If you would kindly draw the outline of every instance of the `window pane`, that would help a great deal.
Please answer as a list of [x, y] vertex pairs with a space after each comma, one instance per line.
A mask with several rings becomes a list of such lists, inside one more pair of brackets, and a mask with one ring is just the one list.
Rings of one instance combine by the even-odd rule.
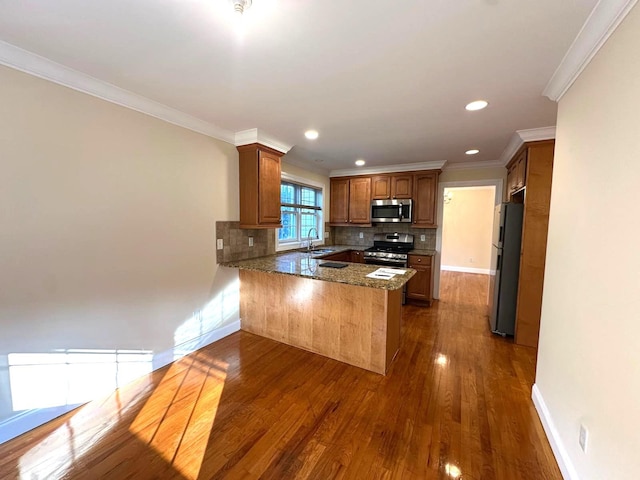
[[[317, 216], [314, 211], [306, 211], [307, 213], [303, 210], [303, 213], [301, 213], [301, 218], [302, 236], [304, 239], [308, 238], [308, 233], [311, 228], [318, 228]], [[319, 232], [313, 231], [311, 236], [314, 238], [318, 237]]]
[[282, 213], [281, 217], [283, 226], [279, 230], [278, 237], [280, 241], [295, 241], [298, 239], [297, 230], [297, 215], [295, 211], [297, 209], [290, 207], [282, 207]]
[[294, 185], [282, 183], [281, 186], [281, 203], [288, 203], [290, 204], [295, 203], [295, 189]]
[[316, 190], [306, 187], [301, 187], [301, 199], [300, 203], [303, 205], [312, 206], [316, 206]]

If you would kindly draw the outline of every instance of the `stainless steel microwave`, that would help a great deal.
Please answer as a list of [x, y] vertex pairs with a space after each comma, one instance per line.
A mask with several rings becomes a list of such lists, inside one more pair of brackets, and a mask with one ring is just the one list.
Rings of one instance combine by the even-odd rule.
[[405, 199], [403, 200], [373, 200], [371, 206], [371, 223], [410, 223], [412, 218], [412, 199]]

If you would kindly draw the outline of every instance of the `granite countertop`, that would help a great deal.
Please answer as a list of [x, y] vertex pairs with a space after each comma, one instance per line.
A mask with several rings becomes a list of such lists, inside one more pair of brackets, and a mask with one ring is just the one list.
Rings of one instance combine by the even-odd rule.
[[332, 268], [318, 266], [327, 261], [321, 257], [349, 250], [363, 250], [367, 247], [359, 246], [350, 246], [340, 245], [336, 246], [318, 247], [318, 250], [327, 249], [333, 250], [323, 255], [312, 255], [304, 251], [297, 251], [283, 252], [273, 255], [245, 260], [222, 263], [221, 266], [263, 272], [285, 274], [332, 282], [343, 283], [351, 285], [390, 290], [400, 289], [417, 271], [407, 268], [405, 274], [397, 275], [388, 280], [370, 278], [366, 275], [380, 268], [378, 265], [368, 265], [357, 263], [339, 262], [348, 264], [346, 268]]

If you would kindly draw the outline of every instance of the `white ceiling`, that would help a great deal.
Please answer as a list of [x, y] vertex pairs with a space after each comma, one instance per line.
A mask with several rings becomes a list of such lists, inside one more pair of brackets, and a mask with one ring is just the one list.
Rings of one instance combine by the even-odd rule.
[[[514, 131], [555, 125], [556, 104], [541, 94], [590, 13], [597, 0], [303, 0], [255, 0], [243, 17], [245, 36], [238, 35], [229, 0], [11, 0], [0, 1], [0, 40], [186, 113], [231, 132], [257, 128], [294, 147], [289, 156], [327, 170], [353, 167], [354, 159], [365, 158], [368, 167], [445, 160], [451, 163], [498, 160]], [[490, 101], [489, 108], [479, 112], [465, 112], [465, 103], [481, 98]], [[317, 141], [306, 140], [302, 133], [311, 127], [321, 132]], [[463, 152], [473, 147], [481, 150], [471, 158]]]

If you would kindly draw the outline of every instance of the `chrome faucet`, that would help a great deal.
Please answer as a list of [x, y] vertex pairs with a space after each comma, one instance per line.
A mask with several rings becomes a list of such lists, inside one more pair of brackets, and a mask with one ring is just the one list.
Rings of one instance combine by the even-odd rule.
[[311, 233], [314, 229], [316, 233], [315, 239], [319, 239], [319, 235], [318, 231], [316, 227], [311, 227], [308, 232], [307, 236], [308, 240], [307, 249], [308, 252], [313, 251], [315, 247], [313, 245], [311, 237]]

